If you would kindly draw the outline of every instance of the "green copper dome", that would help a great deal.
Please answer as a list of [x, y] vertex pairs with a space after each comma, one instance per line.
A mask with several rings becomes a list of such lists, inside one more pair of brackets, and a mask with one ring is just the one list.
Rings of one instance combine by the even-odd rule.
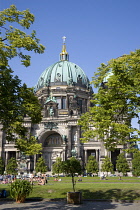
[[37, 91], [44, 87], [51, 86], [78, 86], [86, 88], [91, 88], [89, 80], [82, 69], [76, 64], [68, 61], [69, 56], [66, 50], [66, 47], [64, 42], [63, 44], [62, 51], [60, 54], [60, 61], [57, 62], [45, 69], [45, 71], [41, 74], [35, 87], [35, 91]]
[[87, 77], [82, 69], [77, 65], [71, 62], [67, 61], [60, 61], [48, 67], [40, 76], [36, 86], [36, 91], [46, 86], [56, 86], [60, 85], [60, 86], [64, 85], [67, 86], [69, 85], [82, 86], [86, 88], [88, 88], [90, 87], [90, 83]]

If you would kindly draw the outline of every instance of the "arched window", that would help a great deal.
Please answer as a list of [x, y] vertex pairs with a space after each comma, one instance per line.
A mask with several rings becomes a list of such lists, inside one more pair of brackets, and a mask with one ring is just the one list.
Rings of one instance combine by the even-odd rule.
[[61, 137], [60, 134], [56, 133], [49, 135], [46, 139], [44, 143], [44, 146], [50, 147], [54, 147], [61, 146], [61, 145], [63, 142]]

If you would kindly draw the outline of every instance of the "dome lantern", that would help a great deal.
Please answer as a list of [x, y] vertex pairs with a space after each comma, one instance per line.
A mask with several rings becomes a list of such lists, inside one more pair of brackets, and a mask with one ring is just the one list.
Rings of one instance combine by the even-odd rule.
[[65, 44], [66, 37], [64, 36], [62, 37], [63, 41], [62, 52], [60, 54], [60, 61], [68, 61], [69, 59], [69, 55], [66, 50], [66, 42]]

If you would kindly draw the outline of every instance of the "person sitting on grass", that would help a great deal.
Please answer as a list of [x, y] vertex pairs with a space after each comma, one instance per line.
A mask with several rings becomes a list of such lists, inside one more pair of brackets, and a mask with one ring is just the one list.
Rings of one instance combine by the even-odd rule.
[[44, 181], [46, 181], [42, 178], [41, 178], [38, 183], [38, 185], [45, 185]]

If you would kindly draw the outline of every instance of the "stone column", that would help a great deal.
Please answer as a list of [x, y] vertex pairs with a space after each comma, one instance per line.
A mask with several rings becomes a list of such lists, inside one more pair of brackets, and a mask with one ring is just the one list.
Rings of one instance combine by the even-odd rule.
[[8, 162], [8, 151], [6, 151], [6, 166]]
[[108, 151], [105, 147], [105, 156], [109, 156]]
[[35, 172], [36, 162], [36, 153], [34, 156], [34, 170]]
[[108, 155], [110, 158], [111, 161], [111, 151], [108, 151]]
[[64, 161], [65, 152], [64, 149], [63, 149], [61, 157], [62, 161]]
[[98, 163], [99, 159], [98, 149], [95, 150], [96, 154], [96, 160]]
[[51, 159], [52, 153], [50, 151], [48, 154], [48, 164], [50, 171], [51, 169]]
[[16, 151], [16, 161], [19, 157], [19, 151]]
[[71, 138], [71, 126], [68, 126], [68, 152], [67, 150], [68, 157], [71, 157], [71, 148], [72, 150], [71, 143], [72, 139]]
[[106, 154], [105, 153], [105, 149], [103, 141], [101, 139], [101, 144], [100, 153], [100, 157], [103, 158], [104, 158]]
[[123, 153], [123, 151], [124, 150], [120, 149], [120, 153]]
[[[29, 160], [26, 164], [27, 168], [27, 172], [28, 170], [30, 173], [31, 166], [31, 162]], [[34, 169], [35, 171], [35, 168]]]
[[87, 162], [87, 150], [85, 150], [85, 165]]
[[101, 170], [102, 159], [101, 156], [101, 149], [99, 149], [99, 173]]
[[80, 128], [81, 127], [77, 126], [77, 151], [78, 155], [77, 153], [79, 159], [81, 157], [80, 150]]

